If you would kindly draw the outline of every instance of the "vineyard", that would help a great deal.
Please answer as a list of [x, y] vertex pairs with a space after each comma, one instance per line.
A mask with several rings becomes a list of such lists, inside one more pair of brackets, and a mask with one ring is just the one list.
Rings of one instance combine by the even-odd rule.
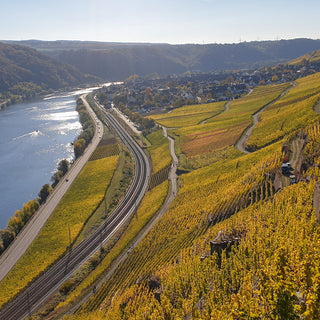
[[287, 84], [282, 84], [255, 88], [251, 94], [231, 102], [229, 110], [219, 115], [208, 120], [206, 123], [195, 126], [190, 126], [172, 130], [175, 135], [179, 136], [181, 152], [186, 155], [187, 158], [192, 158], [203, 154], [210, 153], [233, 146], [239, 139], [248, 126], [250, 126], [252, 122], [252, 115], [264, 106], [277, 98], [285, 90], [290, 86]]
[[170, 166], [168, 166], [161, 169], [151, 176], [150, 184], [149, 186], [149, 190], [150, 190], [159, 185], [163, 182], [167, 180], [168, 180], [168, 176], [170, 168]]
[[266, 108], [260, 115], [261, 120], [255, 128], [247, 142], [247, 148], [250, 150], [256, 150], [275, 141], [296, 130], [303, 127], [312, 122], [320, 117], [313, 111], [313, 108], [320, 98], [320, 74], [316, 74], [297, 80], [295, 86], [289, 90], [285, 96], [275, 103]]
[[164, 137], [162, 129], [160, 129], [152, 133], [147, 136], [148, 141], [151, 143], [151, 146], [147, 149], [150, 155], [152, 162], [152, 173], [153, 175], [157, 173], [158, 171], [163, 170], [171, 164], [171, 157], [169, 149], [169, 144], [168, 139]]
[[[67, 316], [63, 319], [186, 319], [246, 319], [251, 318], [292, 319], [301, 317], [305, 319], [319, 319], [320, 294], [318, 295], [320, 263], [319, 257], [320, 229], [313, 210], [313, 197], [316, 179], [320, 179], [320, 125], [317, 123], [308, 127], [302, 135], [308, 136], [304, 157], [311, 166], [306, 173], [310, 182], [300, 182], [274, 194], [273, 181], [280, 168], [281, 160], [280, 150], [283, 142], [276, 143], [254, 153], [230, 160], [218, 162], [185, 175], [181, 179], [179, 195], [171, 208], [139, 245], [118, 268], [113, 277], [105, 283], [89, 301], [80, 308], [74, 316]], [[226, 251], [218, 251], [210, 255], [210, 243], [217, 235], [219, 231], [231, 239], [236, 235], [240, 240]]]
[[198, 105], [194, 105], [184, 106], [180, 108], [175, 109], [170, 113], [151, 116], [151, 118], [158, 122], [160, 124], [167, 127], [183, 127], [200, 124], [202, 121], [207, 120], [217, 115], [223, 111], [225, 107], [226, 102], [219, 102], [217, 103], [204, 104]]
[[109, 157], [119, 155], [120, 151], [120, 145], [117, 143], [113, 144], [111, 144], [102, 146], [98, 146], [91, 156], [89, 160], [90, 161], [92, 161]]
[[[203, 171], [198, 183], [195, 179], [196, 171], [192, 172], [190, 179], [184, 179], [183, 185], [175, 203], [140, 244], [117, 270], [112, 279], [104, 284], [94, 297], [83, 307], [82, 311], [91, 311], [101, 306], [108, 306], [114, 294], [128, 286], [133, 285], [136, 281], [141, 282], [146, 279], [156, 270], [157, 266], [165, 264], [175, 259], [181, 249], [190, 246], [194, 240], [200, 237], [214, 224], [227, 218], [241, 209], [264, 200], [273, 194], [272, 182], [270, 178], [273, 172], [279, 165], [280, 158], [274, 154], [266, 160], [261, 160], [265, 154], [255, 155], [251, 160], [257, 164], [245, 174], [243, 173], [250, 161], [240, 164], [236, 161], [229, 161], [228, 166], [238, 169], [231, 173], [227, 169], [226, 173], [220, 172], [214, 177], [210, 177]], [[202, 179], [203, 176], [207, 177], [207, 182]], [[225, 186], [221, 191], [221, 185]], [[220, 193], [214, 192], [220, 190]]]
[[[249, 319], [268, 318], [272, 319], [319, 318], [320, 297], [318, 293], [320, 268], [319, 259], [320, 228], [313, 210], [313, 196], [316, 182], [320, 177], [320, 126], [313, 108], [318, 99], [317, 74], [308, 78], [302, 79], [282, 97], [275, 101], [291, 84], [274, 85], [258, 88], [249, 95], [231, 102], [229, 110], [210, 119], [206, 123], [170, 130], [179, 143], [177, 150], [186, 155], [187, 161], [199, 162], [196, 169], [179, 177], [179, 193], [163, 217], [119, 266], [111, 278], [104, 282], [97, 292], [72, 315], [63, 319]], [[234, 149], [233, 145], [251, 121], [252, 115], [270, 102], [274, 102], [261, 114], [262, 124], [264, 112], [291, 106], [294, 110], [292, 114], [297, 117], [281, 136], [250, 154], [242, 154]], [[303, 167], [306, 171], [300, 175], [302, 181], [278, 191], [275, 187], [275, 180], [281, 176], [282, 150], [283, 142], [290, 143], [299, 136], [303, 136], [306, 142], [303, 155]], [[220, 233], [227, 239], [238, 239], [224, 251], [211, 252], [210, 243]], [[276, 130], [267, 128], [263, 138], [268, 140]], [[212, 136], [218, 133], [224, 143], [214, 141]], [[224, 135], [231, 141], [223, 140]]]

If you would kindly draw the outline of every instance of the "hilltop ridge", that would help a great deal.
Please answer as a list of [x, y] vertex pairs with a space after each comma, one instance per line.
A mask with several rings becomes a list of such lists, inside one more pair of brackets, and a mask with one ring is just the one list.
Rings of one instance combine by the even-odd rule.
[[115, 43], [88, 41], [41, 41], [37, 40], [19, 41], [5, 41], [9, 43], [20, 44], [34, 48], [62, 62], [70, 64], [85, 73], [93, 74], [107, 80], [123, 80], [133, 74], [144, 75], [156, 73], [161, 76], [189, 71], [207, 72], [212, 71], [255, 68], [264, 65], [273, 65], [279, 63], [283, 63], [320, 48], [320, 40], [304, 39], [298, 39], [271, 41], [258, 41], [227, 44], [184, 44], [180, 45], [149, 43]]

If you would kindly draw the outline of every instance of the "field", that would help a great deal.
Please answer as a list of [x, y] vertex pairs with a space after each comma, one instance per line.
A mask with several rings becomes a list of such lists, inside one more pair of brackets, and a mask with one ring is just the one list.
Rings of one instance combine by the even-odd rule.
[[247, 142], [247, 147], [252, 150], [255, 150], [271, 143], [298, 129], [303, 127], [319, 118], [319, 116], [313, 109], [315, 105], [320, 99], [320, 74], [316, 74], [297, 80], [296, 85], [288, 91], [284, 97], [272, 105], [266, 108], [260, 115], [261, 120], [255, 128]]
[[0, 306], [11, 298], [29, 282], [46, 268], [65, 252], [70, 243], [69, 236], [69, 227], [72, 242], [76, 239], [85, 222], [101, 202], [112, 177], [117, 164], [118, 159], [117, 155], [116, 156], [88, 162], [84, 169], [76, 179], [55, 210], [35, 240], [23, 256], [0, 284]]
[[168, 139], [163, 136], [163, 132], [162, 129], [160, 129], [148, 135], [147, 138], [150, 142], [152, 146], [148, 147], [148, 151], [150, 154], [152, 162], [152, 174], [154, 174], [161, 170], [161, 169], [165, 168], [169, 166], [171, 162], [171, 157], [169, 149], [169, 144]]
[[175, 109], [169, 113], [151, 116], [149, 116], [160, 124], [167, 127], [182, 127], [200, 124], [203, 121], [211, 118], [217, 115], [223, 111], [225, 107], [226, 102], [219, 102], [215, 103], [196, 105], [190, 105]]
[[[289, 87], [289, 84], [271, 85], [256, 88], [251, 94], [231, 102], [229, 110], [210, 119], [206, 123], [194, 126], [190, 126], [171, 130], [179, 139], [180, 147], [181, 151], [192, 164], [192, 157], [198, 157], [205, 154], [210, 153], [233, 146], [240, 138], [243, 133], [252, 123], [252, 115], [269, 103], [277, 98], [283, 91]], [[194, 168], [198, 165], [192, 165]]]

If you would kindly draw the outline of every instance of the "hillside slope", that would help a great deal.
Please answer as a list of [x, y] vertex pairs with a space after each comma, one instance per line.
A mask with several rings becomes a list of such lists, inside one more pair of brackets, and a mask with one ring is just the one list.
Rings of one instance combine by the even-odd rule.
[[[258, 87], [250, 94], [232, 102], [228, 111], [212, 118], [209, 123], [187, 126], [188, 132], [175, 129], [177, 149], [181, 156], [185, 150], [183, 137], [193, 138], [203, 134], [203, 139], [212, 147], [216, 137], [230, 136], [235, 125], [234, 121], [241, 116], [248, 118], [247, 126], [251, 126], [249, 118], [269, 101], [273, 101], [261, 114], [261, 125], [265, 131], [266, 141], [261, 148], [249, 154], [242, 154], [226, 141], [223, 150], [219, 144], [212, 154], [207, 146], [204, 150], [198, 150], [198, 144], [194, 144], [189, 156], [186, 152], [186, 162], [196, 161], [205, 165], [179, 177], [179, 192], [174, 202], [167, 212], [136, 248], [128, 255], [127, 259], [76, 312], [73, 316], [66, 316], [65, 319], [226, 319], [319, 319], [320, 296], [319, 291], [319, 258], [320, 228], [313, 207], [314, 192], [319, 178], [320, 130], [319, 117], [313, 109], [318, 100], [318, 85], [320, 78], [320, 73], [301, 79], [282, 96], [278, 94], [290, 84]], [[284, 159], [281, 153], [283, 146], [293, 145], [297, 139], [302, 141], [304, 148], [299, 156], [303, 164], [293, 172], [297, 183], [285, 188], [287, 177], [281, 174], [281, 164]], [[267, 140], [270, 134], [274, 131], [264, 119], [264, 115], [275, 107], [274, 115], [285, 120], [290, 113], [290, 122], [280, 122], [281, 135], [275, 139]], [[300, 114], [295, 110], [298, 102], [306, 118], [300, 123]], [[287, 113], [277, 112], [281, 105], [286, 108]], [[226, 116], [231, 112], [235, 115], [230, 119]], [[225, 129], [222, 133], [218, 130], [221, 126]], [[308, 101], [311, 92], [314, 99]], [[274, 96], [279, 96], [279, 100], [274, 100]]]
[[88, 42], [74, 41], [57, 41], [51, 42], [34, 40], [8, 43], [17, 43], [32, 47], [49, 55], [63, 62], [69, 63], [78, 68], [83, 72], [93, 74], [108, 80], [122, 80], [133, 74], [145, 75], [155, 73], [162, 75], [185, 72], [189, 70], [205, 72], [218, 70], [250, 68], [263, 65], [285, 62], [320, 48], [320, 40], [302, 39], [291, 39], [293, 40], [243, 42], [236, 44], [207, 44], [203, 45], [193, 44], [178, 45], [162, 44], [148, 44]]
[[34, 49], [28, 47], [17, 45], [12, 45], [0, 43], [0, 92], [6, 92], [11, 90], [15, 91], [15, 86], [21, 86], [26, 87], [27, 83], [33, 87], [36, 85], [38, 90], [42, 89], [46, 90], [51, 89], [55, 90], [64, 87], [77, 85], [95, 80], [95, 78], [91, 76], [85, 75], [74, 67], [58, 61]]

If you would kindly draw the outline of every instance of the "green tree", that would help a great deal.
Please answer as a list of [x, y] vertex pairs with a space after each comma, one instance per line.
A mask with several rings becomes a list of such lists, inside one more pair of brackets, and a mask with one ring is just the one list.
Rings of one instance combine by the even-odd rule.
[[38, 194], [39, 198], [40, 198], [40, 204], [44, 203], [52, 190], [52, 188], [48, 182], [47, 184], [43, 185], [43, 186]]
[[0, 230], [0, 238], [2, 242], [3, 251], [7, 248], [14, 239], [14, 233], [10, 230], [7, 228], [3, 229], [5, 230]]
[[64, 176], [67, 172], [69, 168], [69, 164], [70, 164], [68, 160], [66, 159], [64, 159], [60, 161], [58, 165], [58, 170], [62, 171], [62, 172]]

